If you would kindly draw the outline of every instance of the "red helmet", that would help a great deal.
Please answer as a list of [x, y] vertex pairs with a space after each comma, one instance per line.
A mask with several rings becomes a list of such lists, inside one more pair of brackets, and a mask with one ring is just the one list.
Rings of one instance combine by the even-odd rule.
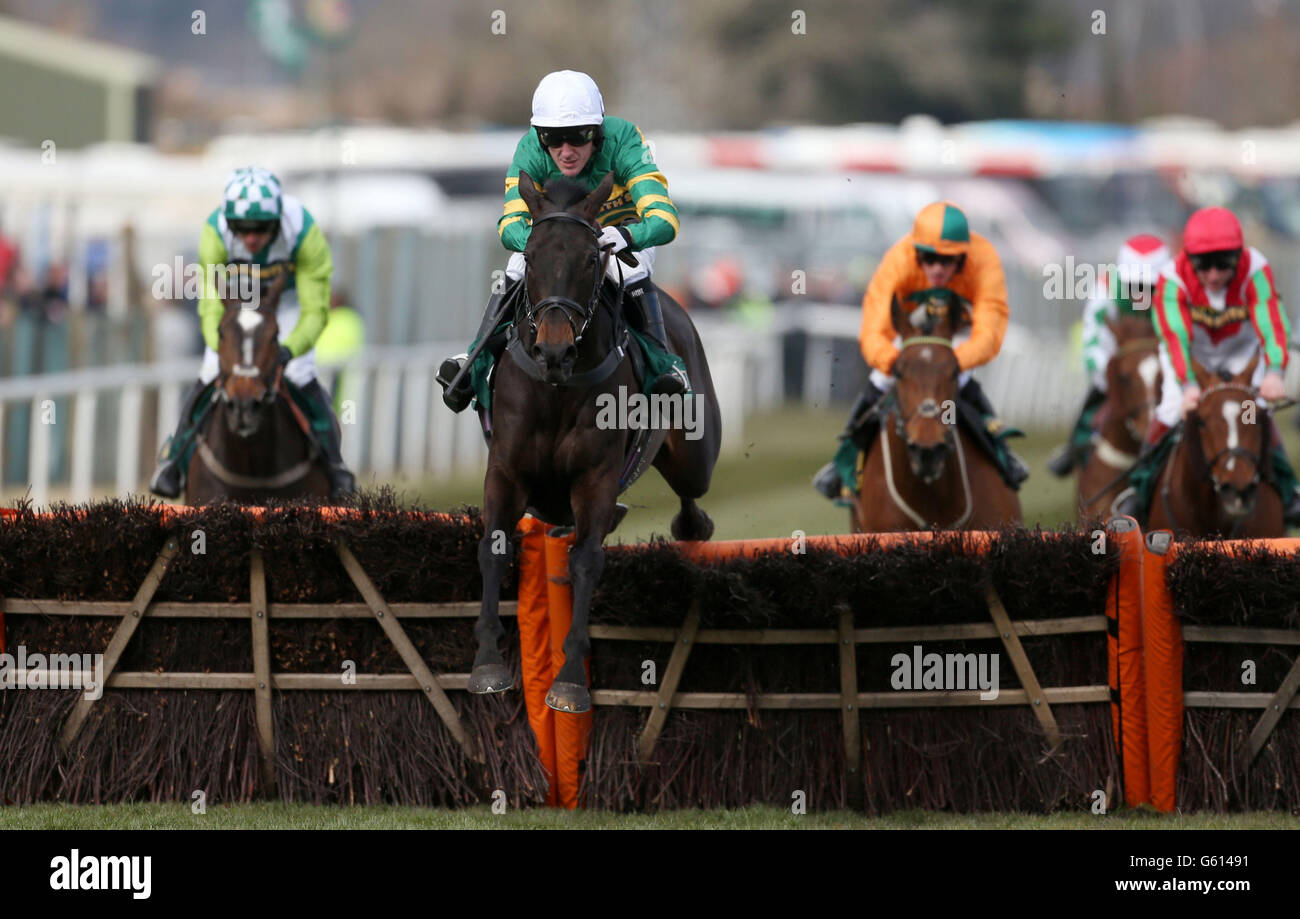
[[1184, 248], [1188, 255], [1227, 250], [1240, 250], [1244, 245], [1242, 229], [1238, 220], [1229, 209], [1219, 207], [1209, 207], [1198, 210], [1189, 218], [1184, 231]]

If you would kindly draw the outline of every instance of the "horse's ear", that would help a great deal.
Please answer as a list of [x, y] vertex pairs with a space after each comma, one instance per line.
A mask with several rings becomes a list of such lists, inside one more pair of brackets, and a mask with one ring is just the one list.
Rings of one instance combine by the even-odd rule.
[[519, 173], [518, 189], [522, 199], [528, 207], [531, 214], [536, 217], [542, 209], [546, 200], [544, 191], [540, 190], [527, 172], [521, 169]]
[[614, 183], [614, 178], [611, 170], [602, 180], [599, 184], [582, 202], [579, 206], [578, 211], [588, 222], [595, 222], [597, 214], [608, 199]]
[[1121, 338], [1121, 324], [1114, 319], [1108, 317], [1105, 321], [1105, 325], [1117, 341]]
[[903, 339], [916, 336], [916, 332], [902, 306], [897, 294], [892, 294], [891, 299], [891, 319], [894, 330]]
[[1257, 368], [1260, 358], [1258, 350], [1245, 368], [1239, 373], [1234, 376], [1233, 382], [1248, 385], [1252, 379]]
[[1213, 376], [1201, 363], [1193, 358], [1190, 361], [1193, 376], [1197, 384], [1203, 390], [1209, 388], [1213, 383]]
[[265, 310], [273, 312], [278, 308], [278, 303], [287, 284], [288, 271], [283, 269], [273, 282], [266, 294], [261, 297], [259, 308]]
[[961, 297], [953, 294], [949, 300], [947, 312], [948, 316], [950, 333], [949, 337], [953, 337], [961, 327], [966, 318], [966, 306]]

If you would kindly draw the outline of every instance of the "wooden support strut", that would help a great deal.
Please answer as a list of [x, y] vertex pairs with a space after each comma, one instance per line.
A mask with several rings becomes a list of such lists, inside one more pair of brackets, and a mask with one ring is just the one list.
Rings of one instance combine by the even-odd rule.
[[863, 786], [861, 772], [861, 742], [859, 709], [857, 705], [858, 690], [855, 636], [852, 611], [846, 606], [841, 606], [839, 620], [839, 651], [842, 705], [841, 710], [844, 740], [847, 797], [850, 808], [861, 811], [863, 803]]
[[986, 601], [991, 615], [1029, 703], [1047, 738], [1049, 753], [1054, 752], [1061, 742], [1060, 730], [1045, 696], [1021, 643], [1017, 631], [1013, 628], [1008, 614], [994, 586], [990, 583], [986, 595]]
[[276, 796], [275, 751], [271, 693], [272, 685], [267, 596], [263, 557], [260, 550], [252, 548], [250, 558], [250, 612], [254, 674], [255, 714], [259, 745], [259, 756], [265, 795]]
[[461, 725], [458, 714], [442, 687], [427, 666], [384, 599], [380, 594], [342, 537], [336, 540], [335, 547], [345, 569], [387, 636], [393, 644], [409, 670], [418, 680], [420, 687], [450, 732], [472, 760], [480, 764], [484, 762], [483, 756], [475, 747]]
[[677, 635], [664, 676], [646, 724], [638, 742], [638, 760], [643, 767], [649, 763], [658, 737], [664, 725], [698, 630], [700, 615], [700, 605], [697, 597], [693, 603]]
[[[176, 536], [170, 536], [150, 568], [104, 653], [101, 678], [105, 686], [96, 687], [102, 698], [102, 693], [124, 650], [148, 610], [151, 601], [166, 572], [168, 565], [179, 549]], [[84, 696], [78, 701], [61, 731], [59, 742], [60, 749], [65, 753], [69, 750], [81, 730], [95, 700]]]
[[1263, 713], [1252, 730], [1248, 740], [1248, 745], [1239, 758], [1239, 770], [1244, 771], [1263, 749], [1282, 716], [1291, 705], [1300, 689], [1300, 654], [1295, 660], [1279, 688], [1267, 703]]

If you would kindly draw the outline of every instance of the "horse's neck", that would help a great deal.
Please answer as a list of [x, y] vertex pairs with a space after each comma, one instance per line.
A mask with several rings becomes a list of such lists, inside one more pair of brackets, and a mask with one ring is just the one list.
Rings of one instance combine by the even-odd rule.
[[598, 366], [617, 343], [614, 337], [621, 317], [615, 316], [615, 311], [623, 309], [622, 304], [606, 306], [602, 296], [596, 307], [595, 313], [578, 347], [578, 353], [574, 368], [575, 373], [585, 372]]
[[1127, 424], [1128, 408], [1115, 397], [1114, 390], [1108, 392], [1106, 404], [1102, 410], [1106, 412], [1104, 422], [1099, 432], [1100, 436], [1117, 449], [1136, 454], [1141, 447], [1141, 440], [1134, 437]]

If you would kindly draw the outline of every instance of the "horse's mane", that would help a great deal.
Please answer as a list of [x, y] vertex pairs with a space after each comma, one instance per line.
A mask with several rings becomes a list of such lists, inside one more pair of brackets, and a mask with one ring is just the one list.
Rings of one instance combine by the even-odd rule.
[[583, 200], [589, 195], [590, 191], [577, 182], [564, 176], [558, 176], [547, 181], [544, 188], [544, 195], [547, 200], [562, 210], [568, 210]]

